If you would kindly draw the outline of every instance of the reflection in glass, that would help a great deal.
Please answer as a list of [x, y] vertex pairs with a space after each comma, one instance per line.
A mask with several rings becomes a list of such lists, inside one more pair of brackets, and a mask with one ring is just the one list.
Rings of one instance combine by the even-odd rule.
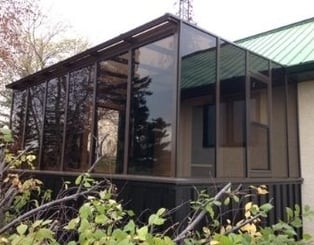
[[263, 82], [251, 77], [250, 82], [250, 134], [249, 149], [250, 165], [252, 170], [270, 170], [269, 159], [269, 135], [268, 96], [268, 87], [267, 83]]
[[65, 110], [65, 103], [66, 77], [59, 77], [48, 81], [47, 88], [47, 99], [46, 103], [45, 116], [43, 136], [43, 156], [41, 165], [43, 169], [50, 170], [60, 170], [61, 158], [62, 153], [63, 137], [63, 133]]
[[39, 152], [41, 137], [41, 132], [43, 124], [43, 116], [45, 92], [45, 83], [33, 86], [29, 90], [29, 96], [27, 122], [25, 136], [25, 147], [38, 158], [32, 163], [36, 166], [40, 161], [39, 156]]
[[220, 54], [220, 104], [219, 108], [220, 112], [219, 153], [220, 153], [219, 162], [217, 165], [219, 177], [244, 177], [245, 149], [246, 145], [245, 134], [245, 118], [246, 113], [245, 104], [245, 51], [229, 43], [222, 43]]
[[179, 144], [177, 174], [180, 176], [213, 176], [215, 171], [215, 151], [216, 135], [215, 131], [216, 119], [215, 93], [216, 87], [216, 38], [183, 23], [182, 28], [180, 49], [181, 59], [180, 110], [180, 115]]
[[128, 173], [135, 174], [142, 174], [160, 176], [170, 176], [170, 170], [172, 130], [171, 120], [172, 122], [175, 82], [175, 64], [174, 37], [171, 36], [162, 40], [149, 44], [133, 51], [133, 64], [132, 85], [130, 125], [130, 146], [128, 168]]
[[101, 157], [102, 159], [98, 164], [95, 169], [96, 172], [110, 173], [123, 173], [123, 163], [125, 123], [126, 96], [128, 72], [128, 58], [127, 54], [122, 54], [124, 55], [117, 56], [110, 59], [99, 62], [98, 66], [97, 85], [97, 100], [96, 104], [97, 112], [97, 127], [96, 158]]
[[248, 56], [249, 64], [249, 70], [253, 73], [260, 73], [268, 77], [269, 75], [269, 61], [266, 59], [262, 57], [257, 55], [250, 52], [249, 53], [249, 58]]
[[11, 115], [11, 126], [12, 132], [14, 139], [14, 147], [13, 145], [14, 151], [16, 151], [21, 150], [23, 146], [23, 135], [25, 115], [26, 108], [26, 104], [27, 90], [14, 90], [14, 102]]
[[70, 73], [69, 81], [68, 102], [66, 122], [66, 139], [65, 143], [64, 166], [64, 170], [84, 170], [88, 169], [89, 165], [90, 144], [91, 136], [92, 99], [93, 97], [93, 74], [92, 76], [93, 67], [86, 67]]

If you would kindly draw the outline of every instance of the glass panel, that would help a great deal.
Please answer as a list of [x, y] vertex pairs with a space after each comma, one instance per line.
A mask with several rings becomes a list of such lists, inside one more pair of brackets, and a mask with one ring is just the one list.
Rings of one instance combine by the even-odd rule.
[[253, 122], [262, 123], [260, 124], [268, 125], [269, 124], [268, 119], [268, 101], [267, 84], [258, 80], [254, 78], [251, 78], [250, 81], [251, 86], [250, 87], [251, 90], [250, 95], [250, 120]]
[[268, 127], [265, 126], [254, 122], [251, 122], [250, 127], [250, 134], [249, 151], [250, 161], [249, 159], [251, 169], [254, 170], [270, 170], [269, 161], [269, 153], [268, 148], [269, 144], [268, 135]]
[[216, 89], [216, 38], [187, 25], [183, 24], [180, 41], [181, 66], [180, 99], [180, 119], [178, 159], [177, 173], [179, 177], [200, 176], [214, 176], [215, 172], [215, 168], [216, 118], [215, 93]]
[[245, 137], [245, 59], [245, 51], [229, 43], [222, 43], [220, 54], [220, 103], [220, 117], [219, 146], [219, 151], [218, 176], [221, 177], [244, 177], [245, 149], [246, 144]]
[[26, 104], [27, 90], [14, 90], [14, 98], [12, 111], [11, 116], [11, 126], [12, 132], [14, 139], [14, 144], [13, 149], [16, 151], [21, 150], [23, 146], [23, 138], [24, 122], [25, 118]]
[[27, 148], [38, 158], [32, 163], [36, 166], [39, 162], [40, 164], [40, 159], [38, 159], [39, 155], [39, 151], [41, 138], [41, 132], [43, 124], [43, 118], [44, 114], [43, 111], [44, 107], [45, 89], [45, 83], [36, 85], [29, 89], [29, 94], [28, 111], [26, 128], [25, 143], [25, 148]]
[[149, 44], [133, 51], [133, 64], [131, 106], [130, 144], [128, 172], [132, 174], [141, 174], [157, 176], [170, 176], [171, 166], [171, 157], [172, 123], [174, 104], [174, 97], [176, 81], [175, 50], [175, 38], [171, 36], [162, 40]]
[[86, 67], [70, 73], [69, 84], [69, 96], [67, 112], [66, 133], [65, 151], [64, 160], [64, 170], [85, 170], [89, 168], [90, 145], [91, 137], [91, 120], [92, 116], [93, 94], [93, 67]]
[[51, 170], [60, 170], [63, 141], [64, 115], [65, 117], [65, 103], [66, 77], [61, 77], [59, 78], [55, 78], [49, 81], [47, 87], [47, 97], [45, 115], [44, 129], [43, 136], [43, 148], [42, 169]]
[[249, 70], [253, 73], [260, 73], [268, 77], [269, 77], [269, 61], [266, 59], [262, 57], [257, 55], [250, 52], [249, 53]]
[[286, 92], [284, 77], [283, 69], [279, 67], [278, 68], [273, 66], [272, 73], [272, 133], [271, 138], [272, 142], [271, 157], [273, 164], [272, 166], [273, 170], [273, 177], [288, 177], [287, 166], [287, 142], [286, 103], [286, 99], [285, 90]]
[[123, 173], [124, 146], [126, 102], [128, 71], [128, 54], [122, 54], [124, 55], [117, 56], [110, 59], [99, 62], [98, 66], [97, 89], [97, 134], [96, 155], [102, 157], [102, 159], [96, 167], [95, 172], [114, 173]]
[[249, 157], [250, 157], [249, 162], [252, 170], [270, 170], [269, 159], [269, 153], [268, 149], [269, 145], [269, 116], [268, 114], [269, 110], [268, 101], [268, 84], [255, 78], [251, 77], [250, 80], [250, 103], [249, 107], [250, 113], [250, 126]]

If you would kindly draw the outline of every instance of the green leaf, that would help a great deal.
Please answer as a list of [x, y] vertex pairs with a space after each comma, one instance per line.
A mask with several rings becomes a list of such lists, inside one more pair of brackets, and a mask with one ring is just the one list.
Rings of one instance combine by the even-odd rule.
[[103, 214], [99, 214], [101, 215], [97, 215], [95, 218], [95, 223], [98, 224], [102, 224], [107, 223], [105, 222], [109, 219]]
[[64, 228], [67, 229], [71, 230], [75, 229], [80, 220], [80, 218], [78, 217], [76, 218], [75, 218], [71, 220], [70, 221], [66, 227]]
[[82, 175], [81, 175], [77, 177], [75, 181], [75, 184], [78, 185], [81, 183], [82, 179]]
[[87, 204], [85, 204], [79, 209], [79, 213], [81, 217], [81, 218], [85, 218], [86, 219], [91, 215], [92, 211], [90, 206], [87, 202]]
[[150, 215], [148, 223], [150, 224], [148, 225], [160, 225], [164, 224], [165, 219], [160, 217], [161, 216], [155, 215], [157, 214], [154, 214]]
[[157, 212], [156, 214], [159, 216], [165, 215], [163, 214], [167, 211], [166, 210], [165, 208], [160, 208]]
[[266, 203], [260, 206], [260, 210], [264, 211], [265, 212], [269, 212], [272, 208], [273, 210], [273, 205], [269, 203]]
[[224, 201], [224, 205], [227, 206], [229, 205], [230, 201], [230, 197], [227, 197]]
[[213, 201], [213, 204], [219, 207], [220, 205], [221, 207], [221, 202], [217, 200]]
[[20, 224], [22, 225], [19, 225], [16, 229], [19, 235], [24, 235], [28, 227], [28, 226], [24, 224]]
[[32, 224], [32, 228], [34, 228], [34, 229], [38, 227], [38, 226], [42, 226], [41, 225], [43, 221], [44, 220], [37, 220]]
[[236, 203], [239, 203], [239, 197], [235, 195], [233, 195], [232, 198]]
[[137, 233], [139, 240], [144, 241], [146, 240], [146, 236], [148, 233], [148, 227], [146, 226], [145, 226], [141, 227], [141, 228], [137, 230]]
[[36, 238], [42, 241], [46, 239], [53, 240], [55, 239], [53, 237], [54, 233], [52, 231], [46, 228], [43, 228], [39, 230], [36, 235]]
[[81, 224], [78, 230], [80, 233], [84, 233], [85, 231], [91, 227], [91, 225], [88, 221], [87, 219], [82, 219], [81, 222]]
[[135, 224], [133, 220], [131, 220], [125, 225], [123, 230], [126, 232], [129, 232], [132, 236], [135, 232], [135, 228], [136, 228]]

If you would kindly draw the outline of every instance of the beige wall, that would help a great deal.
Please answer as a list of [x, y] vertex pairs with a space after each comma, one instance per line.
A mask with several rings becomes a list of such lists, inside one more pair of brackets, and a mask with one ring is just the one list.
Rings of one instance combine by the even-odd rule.
[[[302, 197], [303, 205], [309, 204], [314, 210], [314, 81], [306, 81], [298, 84], [298, 94], [299, 102], [298, 100], [299, 120], [300, 146], [301, 170], [301, 174], [304, 179], [304, 183], [302, 187]], [[311, 234], [314, 234], [314, 220], [304, 220], [304, 231]]]

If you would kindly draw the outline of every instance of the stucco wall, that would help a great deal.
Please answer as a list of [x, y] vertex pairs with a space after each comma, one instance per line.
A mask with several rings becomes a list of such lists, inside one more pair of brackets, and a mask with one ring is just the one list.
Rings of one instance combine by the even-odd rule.
[[[301, 170], [301, 174], [304, 179], [304, 183], [302, 187], [302, 197], [303, 205], [309, 204], [314, 210], [314, 81], [306, 81], [298, 84], [298, 94], [299, 102], [298, 100], [299, 120], [300, 146]], [[314, 221], [304, 220], [304, 231], [311, 234], [314, 234]]]

